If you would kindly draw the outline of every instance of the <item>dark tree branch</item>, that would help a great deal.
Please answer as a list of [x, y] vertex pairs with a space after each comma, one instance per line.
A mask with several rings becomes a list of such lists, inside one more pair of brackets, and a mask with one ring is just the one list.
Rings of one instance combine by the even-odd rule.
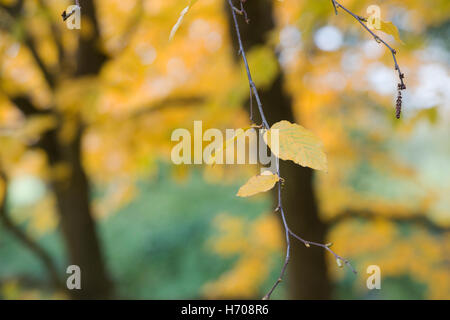
[[48, 5], [43, 0], [39, 0], [39, 4], [44, 11], [47, 18], [49, 22], [52, 33], [53, 39], [55, 43], [58, 53], [58, 58], [59, 68], [61, 71], [62, 67], [63, 69], [65, 52], [64, 47], [62, 42], [61, 33], [58, 27], [55, 23], [54, 20], [51, 15]]
[[17, 0], [12, 6], [8, 6], [4, 4], [0, 4], [0, 7], [6, 11], [10, 15], [13, 17], [19, 15], [23, 8], [24, 0]]
[[42, 113], [45, 112], [36, 108], [32, 103], [28, 97], [24, 96], [18, 96], [10, 99], [17, 108], [22, 112], [24, 116], [30, 116]]
[[[32, 55], [36, 63], [49, 87], [53, 89], [55, 85], [55, 80], [53, 76], [47, 68], [38, 53], [37, 49], [33, 40], [31, 36], [26, 32], [25, 33], [24, 39], [22, 39], [23, 44], [28, 48]], [[18, 19], [23, 9], [23, 0], [19, 1], [12, 7], [4, 5], [0, 5], [0, 7], [3, 11], [7, 13], [6, 21], [4, 26], [0, 24], [0, 28], [9, 32], [11, 31], [11, 25], [14, 21]]]
[[46, 252], [45, 249], [36, 242], [22, 230], [19, 226], [15, 225], [11, 218], [9, 216], [7, 212], [6, 205], [7, 186], [8, 180], [6, 174], [2, 171], [0, 171], [0, 178], [4, 181], [5, 187], [5, 192], [2, 203], [0, 205], [0, 220], [8, 231], [20, 242], [28, 249], [39, 259], [46, 269], [53, 284], [57, 289], [64, 289], [63, 283], [61, 281], [59, 277], [58, 269], [49, 253]]
[[97, 15], [96, 7], [93, 0], [85, 0], [81, 2], [77, 0], [75, 4], [82, 8], [82, 14], [90, 20], [93, 27], [93, 31], [91, 37], [80, 37], [79, 42], [79, 46], [77, 51], [76, 68], [74, 76], [79, 77], [89, 75], [97, 75], [108, 58], [101, 50], [100, 46], [101, 40], [100, 30]]
[[24, 42], [29, 49], [37, 65], [42, 73], [44, 77], [44, 78], [51, 89], [54, 89], [56, 84], [55, 80], [53, 76], [47, 68], [39, 55], [37, 51], [37, 49], [32, 38], [28, 35], [27, 34]]
[[381, 219], [392, 222], [400, 224], [411, 224], [423, 227], [432, 232], [439, 233], [445, 233], [450, 231], [450, 227], [446, 226], [442, 226], [434, 222], [424, 215], [419, 213], [414, 213], [408, 216], [381, 216], [369, 211], [361, 211], [349, 210], [338, 214], [329, 220], [328, 221], [330, 227], [332, 227], [352, 219], [359, 219], [370, 220]]
[[17, 282], [21, 289], [38, 290], [42, 291], [43, 290], [50, 290], [54, 288], [53, 284], [40, 277], [33, 276], [25, 273], [20, 273], [22, 274], [17, 274], [13, 276], [0, 279], [0, 287], [12, 280], [15, 282]]

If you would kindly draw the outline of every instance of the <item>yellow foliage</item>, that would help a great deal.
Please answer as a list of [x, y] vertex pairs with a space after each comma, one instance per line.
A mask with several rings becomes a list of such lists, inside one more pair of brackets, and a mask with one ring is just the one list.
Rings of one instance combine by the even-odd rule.
[[189, 5], [183, 9], [176, 23], [173, 27], [171, 31], [169, 36], [169, 40], [170, 40], [174, 37], [176, 32], [179, 28], [185, 16], [193, 5], [198, 1], [196, 0], [190, 0]]
[[269, 269], [265, 260], [266, 256], [253, 255], [247, 255], [237, 262], [233, 269], [220, 277], [217, 281], [205, 285], [204, 290], [204, 294], [209, 298], [213, 299], [224, 298], [250, 298], [256, 296], [261, 282], [264, 281], [267, 276]]
[[20, 129], [16, 131], [16, 135], [17, 135], [19, 139], [26, 141], [32, 140], [37, 140], [39, 136], [40, 136], [47, 131], [52, 129], [56, 127], [57, 122], [54, 115], [40, 115], [31, 117], [26, 121], [24, 126]]
[[282, 238], [278, 222], [276, 216], [272, 214], [263, 215], [254, 221], [247, 222], [240, 218], [222, 214], [215, 219], [215, 224], [220, 233], [218, 237], [212, 241], [212, 247], [214, 251], [222, 255], [227, 256], [236, 254], [239, 255], [239, 259], [231, 270], [227, 271], [216, 280], [207, 284], [203, 287], [203, 291], [206, 297], [215, 299], [250, 298], [255, 297], [260, 291], [261, 284], [265, 281], [272, 266], [271, 261], [271, 255], [280, 250], [282, 245]]
[[11, 280], [2, 285], [0, 289], [1, 289], [2, 296], [3, 296], [8, 300], [19, 299], [20, 293], [20, 289], [18, 284], [17, 281], [13, 280]]
[[[349, 222], [338, 225], [330, 234], [328, 238], [335, 240], [334, 246], [336, 250], [360, 266], [360, 271], [355, 282], [355, 289], [362, 293], [367, 292], [366, 282], [367, 278], [366, 267], [370, 265], [379, 265], [383, 277], [408, 275], [415, 281], [421, 284], [425, 284], [427, 288], [426, 295], [427, 299], [450, 299], [450, 271], [446, 265], [445, 258], [448, 254], [448, 235], [434, 236], [429, 234], [426, 230], [416, 227], [410, 235], [405, 237], [394, 223], [379, 219], [372, 223], [355, 223]], [[341, 278], [344, 274], [330, 267], [333, 278]], [[329, 263], [333, 263], [334, 258], [330, 256]]]
[[[157, 172], [157, 160], [170, 158], [170, 132], [175, 128], [191, 126], [193, 120], [201, 119], [211, 127], [246, 127], [249, 118], [242, 107], [248, 98], [248, 84], [242, 68], [234, 62], [222, 1], [201, 1], [183, 21], [184, 12], [174, 27], [176, 16], [189, 1], [144, 0], [142, 8], [136, 4], [141, 1], [97, 0], [101, 38], [98, 45], [110, 59], [97, 76], [74, 79], [66, 78], [72, 70], [71, 62], [61, 70], [52, 69], [58, 58], [51, 28], [36, 11], [38, 1], [26, 1], [27, 27], [35, 38], [41, 58], [59, 78], [53, 93], [48, 87], [29, 50], [14, 37], [0, 33], [1, 88], [10, 96], [28, 94], [40, 110], [47, 109], [61, 115], [62, 121], [58, 136], [60, 144], [71, 144], [82, 122], [87, 127], [82, 140], [83, 164], [93, 184], [115, 183], [102, 200], [94, 204], [97, 217], [104, 217], [131, 200], [136, 193], [135, 180]], [[302, 124], [318, 134], [323, 141], [301, 126], [283, 121], [271, 127], [280, 131], [280, 158], [319, 170], [328, 171], [327, 155], [330, 160], [330, 174], [317, 176], [320, 210], [326, 220], [347, 209], [364, 211], [368, 208], [381, 217], [408, 216], [417, 211], [439, 216], [442, 222], [448, 214], [448, 205], [436, 206], [439, 199], [447, 200], [449, 189], [427, 185], [417, 177], [417, 170], [398, 159], [386, 148], [393, 136], [409, 138], [423, 118], [435, 125], [439, 107], [420, 112], [394, 129], [374, 109], [392, 112], [392, 97], [373, 92], [367, 77], [369, 66], [394, 68], [388, 50], [379, 53], [363, 40], [354, 47], [345, 46], [335, 52], [321, 52], [312, 44], [314, 28], [328, 21], [342, 30], [352, 30], [350, 19], [335, 17], [329, 1], [274, 1], [276, 26], [269, 38], [279, 40], [285, 28], [297, 28], [301, 33], [302, 47], [286, 50], [295, 58], [284, 66], [285, 86], [293, 98], [293, 113]], [[381, 219], [371, 224], [340, 223], [329, 235], [339, 253], [367, 264], [379, 264], [387, 275], [411, 274], [428, 286], [427, 298], [450, 298], [450, 275], [444, 259], [449, 256], [449, 235], [435, 237], [422, 230], [404, 240], [394, 224]], [[278, 252], [283, 243], [276, 215], [267, 215], [252, 222], [221, 215], [215, 222], [221, 234], [213, 243], [214, 251], [223, 255], [240, 255], [234, 268], [204, 287], [206, 297], [254, 297], [269, 271], [270, 254]], [[64, 163], [45, 169], [45, 157], [40, 155], [34, 159], [27, 150], [29, 142], [37, 142], [44, 132], [56, 128], [56, 120], [49, 116], [39, 116], [24, 122], [22, 116], [1, 92], [0, 97], [0, 162], [8, 173], [32, 172], [47, 179], [64, 180], [70, 173], [70, 167]], [[411, 0], [408, 4], [409, 30], [418, 40], [398, 52], [399, 63], [408, 71], [408, 89], [413, 88], [419, 78], [411, 75], [417, 67], [429, 62], [420, 60], [417, 49], [424, 49], [421, 36], [427, 28], [447, 20], [450, 4], [448, 0], [423, 1]], [[396, 201], [359, 193], [347, 185], [347, 174], [359, 161], [368, 161], [372, 167], [384, 168], [389, 176], [400, 177], [423, 190], [421, 196]], [[272, 47], [280, 45], [278, 41], [247, 52], [256, 86], [269, 87], [281, 69]], [[46, 197], [32, 212], [31, 227], [41, 233], [53, 229], [58, 221], [54, 215], [53, 200]], [[69, 31], [60, 23], [58, 29], [65, 52], [69, 57], [74, 56], [78, 37], [91, 37], [94, 28], [90, 21], [83, 20], [80, 33]], [[256, 168], [221, 166], [203, 170], [204, 177], [209, 181], [231, 182]], [[258, 175], [250, 180], [238, 193], [246, 196], [271, 189], [279, 177]], [[362, 14], [371, 1], [347, 0], [344, 5]], [[381, 31], [391, 35], [402, 44], [398, 30], [391, 22], [382, 22]], [[14, 282], [2, 286], [3, 296], [13, 298], [20, 295]], [[58, 18], [65, 4], [60, 1], [47, 1], [52, 15]], [[384, 16], [394, 12], [391, 8], [405, 8], [405, 0], [393, 0], [383, 10]], [[134, 36], [124, 40], [130, 21], [137, 22]], [[176, 177], [185, 177], [188, 169], [181, 167], [174, 169]], [[184, 97], [201, 97], [193, 104], [184, 103]], [[349, 56], [357, 59], [355, 65], [344, 63]], [[357, 283], [364, 284], [366, 275], [361, 271]], [[15, 0], [0, 0], [3, 5]], [[133, 19], [135, 10], [141, 18]], [[171, 41], [167, 41], [172, 28]], [[333, 266], [334, 258], [328, 255]]]
[[[248, 52], [247, 59], [252, 72], [253, 81], [261, 88], [265, 88], [271, 85], [271, 84], [279, 72], [279, 67], [277, 59], [272, 48], [265, 46], [261, 46], [253, 48]], [[242, 63], [241, 69], [243, 74], [245, 73], [245, 69]], [[246, 75], [242, 77], [243, 81], [247, 81], [247, 77]], [[242, 86], [246, 87], [247, 83], [242, 83]]]
[[32, 215], [30, 218], [30, 227], [32, 231], [38, 235], [36, 236], [41, 236], [51, 231], [55, 230], [58, 225], [59, 221], [56, 211], [56, 207], [55, 200], [53, 196], [46, 196], [43, 200], [39, 201], [32, 211]]
[[103, 196], [100, 200], [98, 200], [93, 203], [95, 216], [100, 219], [109, 217], [108, 216], [112, 213], [116, 212], [124, 206], [132, 201], [138, 193], [137, 188], [131, 180], [127, 179], [114, 183], [107, 191], [107, 194]]

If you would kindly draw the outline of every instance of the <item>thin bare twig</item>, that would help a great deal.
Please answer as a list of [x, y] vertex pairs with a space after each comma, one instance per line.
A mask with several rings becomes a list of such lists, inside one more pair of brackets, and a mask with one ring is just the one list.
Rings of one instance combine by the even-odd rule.
[[339, 7], [356, 19], [366, 31], [370, 33], [377, 43], [382, 43], [385, 47], [389, 49], [392, 55], [395, 69], [398, 73], [399, 81], [397, 89], [398, 93], [396, 107], [396, 116], [398, 120], [401, 114], [402, 98], [401, 91], [406, 89], [406, 86], [404, 82], [404, 77], [405, 79], [404, 73], [402, 73], [397, 60], [396, 55], [397, 54], [396, 50], [392, 48], [389, 44], [378, 36], [371, 30], [367, 26], [364, 22], [368, 21], [364, 18], [355, 14], [351, 11], [345, 7], [340, 4], [337, 0], [331, 0], [335, 9], [336, 15]]
[[[263, 298], [264, 300], [269, 299], [276, 288], [282, 281], [287, 269], [290, 260], [291, 236], [302, 242], [308, 247], [311, 245], [318, 246], [324, 248], [332, 254], [333, 254], [338, 262], [343, 261], [355, 274], [356, 272], [351, 266], [348, 260], [340, 256], [330, 249], [330, 245], [322, 244], [306, 240], [292, 232], [288, 225], [282, 204], [281, 189], [281, 181], [282, 181], [280, 173], [279, 158], [275, 156], [276, 162], [276, 170], [277, 174], [280, 179], [277, 185], [277, 190], [278, 204], [276, 210], [280, 212], [285, 232], [286, 242], [286, 256], [279, 276], [274, 284], [269, 291]], [[239, 47], [239, 53], [241, 54], [245, 67], [248, 79], [249, 85], [257, 103], [258, 108], [262, 123], [261, 127], [268, 130], [270, 127], [266, 119], [260, 97], [257, 90], [256, 86], [253, 81], [241, 37], [240, 31], [237, 19], [236, 12], [242, 12], [243, 6], [241, 10], [237, 10], [233, 4], [232, 0], [228, 0], [232, 15], [238, 43]], [[242, 7], [244, 0], [239, 0]]]
[[[62, 14], [63, 21], [65, 21], [76, 12], [76, 9], [73, 10], [69, 13], [68, 14], [65, 10]], [[75, 5], [79, 8], [81, 9], [81, 7], [79, 3], [79, 0], [75, 0]]]
[[333, 0], [331, 0], [332, 3], [334, 8], [335, 14], [338, 15], [338, 13], [335, 1]]
[[246, 70], [247, 75], [250, 87], [252, 90], [256, 100], [260, 115], [262, 120], [262, 124], [265, 129], [269, 129], [270, 127], [266, 119], [262, 108], [262, 104], [256, 87], [253, 81], [249, 67], [246, 55], [243, 46], [239, 28], [236, 15], [235, 8], [231, 0], [228, 0], [231, 10], [235, 26], [239, 47], [239, 52], [242, 56]]

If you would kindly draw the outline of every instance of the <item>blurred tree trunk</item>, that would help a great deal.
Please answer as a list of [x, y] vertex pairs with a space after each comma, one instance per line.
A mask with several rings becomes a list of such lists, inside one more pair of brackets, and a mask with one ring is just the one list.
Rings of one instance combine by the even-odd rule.
[[[97, 231], [90, 204], [90, 189], [87, 176], [82, 165], [81, 142], [83, 130], [83, 124], [79, 120], [76, 136], [68, 145], [62, 145], [58, 143], [55, 136], [51, 138], [48, 153], [52, 157], [50, 161], [53, 165], [59, 163], [69, 163], [71, 168], [70, 179], [55, 183], [54, 186], [61, 218], [61, 225], [71, 263], [81, 267], [82, 290], [72, 290], [71, 293], [75, 299], [102, 299], [113, 298], [113, 288], [105, 264]], [[106, 60], [106, 56], [99, 50], [100, 42], [100, 37], [95, 8], [93, 1], [81, 1], [82, 15], [92, 23], [93, 31], [89, 36], [80, 37], [76, 60], [76, 68], [73, 77], [80, 77], [98, 74], [103, 64]]]
[[[90, 189], [88, 179], [82, 164], [81, 144], [84, 125], [82, 119], [78, 119], [75, 134], [71, 141], [62, 142], [59, 138], [60, 131], [64, 125], [63, 115], [54, 107], [46, 111], [38, 110], [27, 97], [17, 97], [12, 99], [25, 116], [46, 113], [53, 113], [59, 120], [58, 127], [44, 134], [38, 145], [46, 152], [51, 169], [61, 165], [69, 169], [66, 176], [57, 178], [51, 182], [56, 196], [58, 210], [60, 217], [62, 234], [66, 247], [70, 264], [79, 266], [81, 270], [81, 290], [72, 290], [68, 293], [75, 299], [105, 299], [113, 297], [113, 287], [106, 268], [97, 231], [90, 204]], [[72, 71], [62, 70], [69, 77], [75, 78], [86, 76], [97, 75], [107, 58], [99, 49], [100, 38], [94, 2], [86, 0], [82, 0], [81, 4], [83, 18], [89, 21], [93, 31], [79, 37], [79, 45], [75, 57], [66, 57], [62, 51], [61, 59], [67, 58], [73, 60], [68, 62], [74, 67]], [[51, 89], [55, 91], [57, 80], [40, 61], [40, 56], [36, 52], [34, 56]], [[14, 9], [12, 17], [17, 17], [22, 10], [23, 0], [10, 10]], [[33, 41], [28, 41], [28, 45], [33, 53]], [[64, 279], [70, 275], [61, 274]]]
[[[283, 203], [288, 222], [292, 230], [306, 239], [324, 243], [326, 239], [326, 225], [319, 219], [317, 202], [313, 185], [313, 173], [311, 169], [299, 166], [289, 161], [280, 161], [281, 174], [286, 180], [283, 190]], [[302, 244], [293, 239], [292, 255], [287, 276], [289, 287], [289, 298], [294, 299], [329, 299], [331, 295], [331, 286], [327, 271], [325, 256], [325, 251], [318, 248], [307, 248]], [[265, 45], [269, 32], [274, 29], [273, 8], [271, 0], [249, 0], [244, 4], [251, 24], [246, 24], [243, 17], [238, 17], [242, 38], [246, 52], [256, 46]], [[291, 97], [283, 89], [284, 75], [281, 68], [279, 73], [269, 89], [259, 91], [267, 119], [271, 124], [284, 119], [295, 123], [292, 107]], [[225, 0], [226, 10], [228, 17], [230, 33], [235, 51], [238, 51], [237, 39], [229, 7], [228, 0]], [[258, 119], [257, 113], [254, 106], [254, 117]], [[240, 56], [236, 56], [236, 61], [240, 60]], [[238, 5], [238, 0], [233, 2]]]
[[60, 144], [57, 140], [57, 130], [47, 133], [43, 141], [43, 146], [49, 158], [50, 165], [54, 167], [58, 165], [68, 165], [70, 169], [69, 176], [62, 179], [53, 181], [53, 188], [56, 196], [63, 237], [65, 241], [70, 264], [78, 265], [81, 270], [81, 290], [73, 290], [69, 292], [74, 299], [103, 299], [112, 297], [112, 286], [105, 265], [97, 232], [90, 205], [89, 195], [90, 191], [88, 180], [81, 162], [81, 128], [72, 142], [66, 145]]
[[[53, 177], [52, 186], [56, 197], [58, 210], [61, 222], [62, 234], [66, 247], [70, 264], [78, 265], [81, 269], [81, 290], [72, 290], [68, 292], [74, 299], [103, 299], [113, 297], [113, 287], [106, 269], [96, 228], [90, 205], [90, 191], [88, 179], [82, 165], [81, 144], [83, 125], [79, 124], [74, 138], [69, 142], [62, 143], [58, 138], [62, 126], [61, 122], [58, 127], [45, 133], [42, 137], [37, 146], [44, 150], [48, 159], [49, 165], [53, 170], [57, 167], [64, 167], [69, 169], [66, 175]], [[25, 116], [53, 113], [58, 117], [58, 113], [53, 109], [45, 111], [36, 109], [27, 97], [17, 97], [12, 100]], [[65, 274], [60, 274], [63, 279]]]

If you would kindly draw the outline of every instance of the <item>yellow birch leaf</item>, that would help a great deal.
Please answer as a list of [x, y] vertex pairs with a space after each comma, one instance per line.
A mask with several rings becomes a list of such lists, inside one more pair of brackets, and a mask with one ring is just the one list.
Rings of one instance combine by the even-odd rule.
[[[320, 139], [315, 136], [312, 132], [297, 124], [290, 123], [289, 121], [284, 120], [274, 124], [264, 135], [264, 140], [274, 154], [279, 158], [285, 160], [290, 160], [302, 166], [312, 168], [318, 170], [327, 171], [327, 158], [323, 149], [323, 145]], [[277, 145], [272, 145], [272, 134], [275, 138], [274, 144], [278, 141]], [[278, 139], [276, 139], [276, 135], [278, 135]]]
[[271, 172], [270, 171], [266, 171], [261, 174], [252, 177], [238, 190], [237, 196], [242, 197], [248, 197], [254, 195], [258, 193], [267, 191], [273, 188], [275, 184], [279, 181], [279, 177]]
[[404, 44], [405, 43], [401, 40], [398, 29], [392, 22], [386, 21], [380, 21], [380, 28], [379, 30], [383, 32], [393, 36], [395, 40], [402, 44]]
[[169, 40], [169, 41], [172, 40], [180, 26], [185, 16], [188, 12], [190, 8], [194, 5], [197, 0], [191, 0], [188, 6], [185, 7], [180, 14], [180, 15], [176, 23], [173, 27], [170, 33]]

